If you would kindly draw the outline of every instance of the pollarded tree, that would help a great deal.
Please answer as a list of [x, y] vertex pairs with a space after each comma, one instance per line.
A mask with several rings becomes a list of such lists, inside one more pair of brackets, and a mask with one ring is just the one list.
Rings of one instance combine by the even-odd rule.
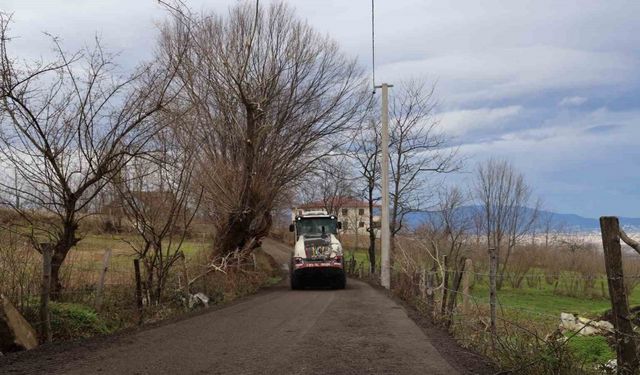
[[22, 187], [16, 188], [11, 170], [0, 181], [3, 203], [15, 209], [22, 217], [29, 230], [20, 230], [22, 234], [28, 233], [35, 247], [41, 252], [45, 247], [52, 250], [51, 281], [52, 298], [58, 298], [61, 288], [59, 273], [68, 253], [81, 239], [78, 232], [79, 223], [87, 214], [87, 209], [94, 198], [131, 158], [141, 152], [148, 140], [161, 126], [150, 118], [155, 113], [162, 110], [171, 99], [167, 92], [172, 75], [172, 69], [158, 69], [151, 65], [143, 66], [128, 78], [118, 76], [111, 56], [105, 52], [97, 41], [94, 48], [70, 54], [63, 50], [57, 39], [53, 38], [56, 54], [55, 61], [49, 63], [37, 62], [29, 65], [10, 54], [9, 16], [0, 13], [0, 154], [4, 162], [17, 172]]
[[242, 3], [231, 8], [225, 17], [215, 14], [193, 15], [183, 8], [174, 10], [175, 20], [164, 27], [160, 50], [171, 56], [179, 52], [184, 45], [188, 47], [185, 62], [178, 71], [179, 84], [184, 88], [181, 103], [191, 108], [192, 136], [198, 151], [199, 179], [204, 189], [203, 204], [215, 224], [217, 252], [226, 253], [247, 246], [266, 234], [271, 224], [271, 211], [279, 195], [307, 173], [314, 164], [336, 147], [338, 137], [362, 111], [367, 100], [365, 81], [355, 61], [346, 57], [334, 41], [312, 29], [307, 23], [297, 18], [289, 7], [281, 3], [265, 7], [247, 3]]

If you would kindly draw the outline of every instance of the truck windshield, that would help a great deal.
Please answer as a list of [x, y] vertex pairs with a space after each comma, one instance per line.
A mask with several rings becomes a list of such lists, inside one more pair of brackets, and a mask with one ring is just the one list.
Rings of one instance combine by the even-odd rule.
[[337, 220], [333, 218], [326, 218], [300, 218], [296, 220], [296, 229], [298, 235], [319, 235], [323, 234], [323, 226], [324, 228], [324, 234], [337, 234]]

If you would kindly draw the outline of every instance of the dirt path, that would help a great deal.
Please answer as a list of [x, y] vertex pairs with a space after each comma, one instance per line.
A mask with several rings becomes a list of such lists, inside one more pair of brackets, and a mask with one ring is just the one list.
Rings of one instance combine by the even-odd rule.
[[[89, 346], [75, 345], [64, 351], [47, 352], [47, 347], [38, 356], [38, 350], [15, 357], [0, 367], [0, 373], [99, 374], [387, 374], [453, 374], [460, 373], [434, 347], [426, 335], [397, 303], [366, 283], [350, 280], [346, 290], [317, 290], [291, 291], [284, 285], [231, 306], [165, 325], [105, 340]], [[264, 247], [280, 262], [287, 262], [287, 247], [267, 240]]]

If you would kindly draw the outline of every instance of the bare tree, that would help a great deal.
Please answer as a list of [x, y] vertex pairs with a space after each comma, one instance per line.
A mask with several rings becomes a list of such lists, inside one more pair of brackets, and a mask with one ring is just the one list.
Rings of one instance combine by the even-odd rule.
[[335, 42], [313, 30], [307, 23], [297, 18], [289, 7], [280, 3], [264, 7], [248, 3], [242, 3], [231, 8], [226, 18], [214, 14], [196, 15], [183, 8], [175, 8], [175, 21], [164, 28], [161, 49], [171, 56], [184, 45], [188, 45], [187, 57], [178, 74], [180, 85], [184, 86], [182, 101], [192, 107], [193, 139], [198, 140], [198, 175], [205, 189], [203, 203], [215, 225], [217, 251], [224, 253], [247, 246], [266, 234], [271, 224], [270, 213], [277, 198], [287, 186], [304, 176], [316, 162], [334, 149], [338, 135], [346, 129], [360, 113], [367, 98], [365, 81], [355, 61], [344, 57]]
[[434, 117], [435, 100], [434, 95], [435, 87], [428, 87], [424, 82], [414, 81], [407, 81], [398, 86], [390, 103], [390, 149], [391, 183], [390, 191], [391, 199], [390, 229], [393, 247], [395, 235], [404, 228], [404, 220], [407, 214], [425, 209], [426, 204], [430, 197], [425, 188], [427, 182], [424, 178], [425, 173], [448, 173], [458, 170], [459, 166], [456, 159], [456, 150], [446, 149], [446, 138], [439, 128], [439, 123]]
[[171, 69], [158, 69], [151, 65], [143, 66], [132, 75], [124, 78], [118, 76], [112, 57], [102, 49], [98, 40], [93, 48], [70, 54], [65, 52], [57, 39], [53, 38], [57, 59], [50, 63], [38, 62], [27, 64], [10, 55], [9, 16], [0, 13], [0, 152], [4, 163], [17, 171], [22, 187], [16, 187], [12, 178], [5, 177], [0, 183], [4, 204], [16, 210], [26, 222], [27, 231], [36, 249], [41, 252], [44, 246], [53, 249], [51, 276], [52, 286], [52, 298], [58, 298], [61, 289], [59, 271], [70, 249], [80, 241], [78, 230], [79, 223], [87, 214], [87, 207], [94, 198], [133, 156], [139, 154], [148, 140], [160, 126], [151, 119], [151, 115], [161, 110], [171, 98], [167, 93], [172, 74]]
[[545, 248], [549, 248], [552, 242], [556, 242], [558, 239], [558, 234], [563, 233], [567, 233], [568, 231], [565, 227], [565, 223], [558, 221], [553, 212], [544, 211], [540, 211], [538, 215], [538, 225], [537, 225], [544, 236], [544, 244]]
[[363, 191], [368, 204], [369, 217], [368, 230], [369, 243], [368, 252], [370, 264], [370, 273], [376, 273], [376, 253], [375, 246], [376, 236], [374, 220], [374, 209], [380, 198], [375, 194], [378, 192], [380, 181], [381, 137], [379, 124], [372, 120], [364, 123], [358, 130], [356, 138], [355, 148], [353, 154], [357, 165], [357, 169], [361, 176], [364, 183]]
[[341, 156], [331, 156], [325, 158], [318, 163], [313, 171], [309, 172], [303, 181], [301, 181], [299, 187], [305, 202], [321, 202], [327, 213], [337, 215], [349, 199], [355, 195], [354, 178], [352, 175], [352, 169], [348, 162], [349, 160]]
[[539, 202], [532, 199], [532, 193], [524, 178], [524, 175], [516, 171], [514, 167], [506, 160], [491, 159], [477, 166], [474, 194], [480, 205], [480, 214], [488, 246], [495, 248], [498, 261], [501, 266], [498, 273], [497, 286], [501, 288], [509, 258], [513, 250], [524, 235], [530, 233], [536, 222], [539, 210]]
[[143, 262], [146, 278], [145, 285], [150, 301], [159, 303], [171, 268], [183, 255], [181, 249], [199, 205], [202, 190], [192, 186], [193, 174], [193, 151], [176, 141], [180, 139], [171, 129], [167, 128], [155, 136], [148, 146], [150, 150], [142, 157], [136, 158], [125, 168], [123, 181], [115, 186], [121, 194], [125, 214], [140, 236], [139, 240], [127, 241]]
[[431, 228], [426, 233], [435, 237], [434, 241], [441, 243], [440, 247], [443, 248], [442, 255], [446, 256], [442, 262], [445, 271], [443, 275], [442, 312], [447, 304], [450, 276], [454, 275], [458, 271], [460, 257], [463, 255], [465, 245], [467, 244], [469, 231], [473, 227], [472, 218], [465, 209], [465, 203], [469, 200], [458, 187], [452, 187], [447, 189], [441, 189], [438, 193], [438, 201], [435, 212], [432, 212], [428, 224]]

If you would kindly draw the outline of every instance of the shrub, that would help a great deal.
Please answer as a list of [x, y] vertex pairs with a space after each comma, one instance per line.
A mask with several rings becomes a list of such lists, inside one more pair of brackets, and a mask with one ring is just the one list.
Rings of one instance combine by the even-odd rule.
[[64, 339], [82, 337], [88, 337], [102, 334], [106, 334], [110, 332], [106, 322], [101, 319], [93, 309], [84, 305], [72, 303], [62, 303], [50, 302], [51, 319], [51, 323], [53, 335], [60, 339]]

